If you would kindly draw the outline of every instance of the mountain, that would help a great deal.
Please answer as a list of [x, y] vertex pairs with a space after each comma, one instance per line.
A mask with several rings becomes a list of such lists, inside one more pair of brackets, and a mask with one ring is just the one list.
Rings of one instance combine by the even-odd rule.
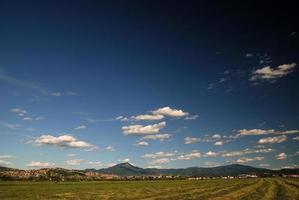
[[236, 164], [206, 168], [200, 167], [181, 168], [177, 169], [168, 169], [146, 168], [140, 168], [133, 165], [129, 163], [121, 163], [107, 168], [96, 170], [92, 169], [93, 172], [97, 172], [105, 174], [115, 174], [121, 176], [139, 176], [158, 175], [162, 174], [163, 175], [169, 175], [192, 176], [236, 176], [242, 174], [255, 174], [260, 176], [273, 174], [277, 175], [282, 174], [299, 174], [299, 169], [289, 169], [273, 170], [242, 165]]
[[95, 171], [97, 172], [105, 174], [115, 174], [121, 176], [138, 176], [151, 175], [151, 173], [146, 169], [141, 168], [134, 166], [131, 164], [127, 162], [125, 163], [121, 163], [108, 168], [100, 169]]

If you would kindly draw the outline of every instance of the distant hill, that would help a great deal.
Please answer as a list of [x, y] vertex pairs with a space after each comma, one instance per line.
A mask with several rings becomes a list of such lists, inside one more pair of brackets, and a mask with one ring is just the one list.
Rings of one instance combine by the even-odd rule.
[[107, 174], [115, 174], [121, 176], [139, 176], [156, 175], [160, 174], [167, 175], [195, 176], [236, 176], [242, 174], [254, 174], [262, 176], [263, 175], [276, 174], [274, 175], [285, 174], [299, 174], [299, 169], [290, 169], [272, 170], [263, 168], [259, 168], [243, 165], [235, 164], [223, 166], [211, 167], [207, 168], [199, 167], [181, 168], [177, 169], [168, 169], [146, 168], [140, 168], [133, 165], [129, 163], [121, 163], [107, 168], [96, 170], [91, 168], [91, 171]]
[[121, 163], [111, 167], [100, 169], [73, 170], [61, 168], [48, 168], [29, 170], [24, 170], [16, 169], [5, 167], [0, 167], [0, 179], [3, 180], [100, 180], [104, 179], [131, 176], [140, 176], [163, 175], [170, 175], [186, 177], [199, 176], [211, 177], [230, 176], [237, 176], [243, 174], [252, 174], [260, 176], [267, 176], [289, 174], [299, 174], [299, 169], [287, 169], [273, 170], [243, 165], [235, 164], [223, 166], [203, 168], [204, 167], [194, 167], [174, 169], [141, 168], [133, 165], [129, 163]]

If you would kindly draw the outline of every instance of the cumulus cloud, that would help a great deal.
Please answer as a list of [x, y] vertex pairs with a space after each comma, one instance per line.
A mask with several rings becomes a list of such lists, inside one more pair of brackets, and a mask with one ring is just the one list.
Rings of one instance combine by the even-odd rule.
[[159, 133], [160, 129], [164, 128], [166, 126], [166, 122], [159, 122], [161, 123], [144, 126], [140, 125], [135, 125], [123, 126], [122, 128], [124, 135], [138, 135], [151, 134], [155, 134]]
[[270, 148], [264, 148], [262, 149], [246, 149], [237, 151], [223, 152], [222, 152], [218, 154], [222, 156], [223, 157], [230, 157], [241, 156], [249, 154], [264, 153], [268, 153], [274, 151], [274, 149]]
[[148, 142], [144, 141], [140, 141], [135, 144], [137, 146], [147, 146], [150, 144]]
[[16, 113], [20, 116], [25, 116], [23, 115], [27, 114], [27, 111], [23, 109], [18, 108], [14, 108], [9, 111]]
[[110, 146], [107, 146], [105, 149], [108, 151], [115, 151], [114, 147]]
[[80, 126], [73, 128], [76, 130], [82, 130], [87, 128], [87, 126], [85, 125], [80, 125]]
[[44, 145], [53, 146], [63, 147], [74, 148], [80, 148], [88, 150], [96, 149], [97, 147], [85, 141], [78, 140], [74, 137], [70, 135], [53, 136], [51, 135], [42, 135], [29, 142], [36, 146], [46, 146]]
[[239, 130], [238, 132], [239, 134], [237, 135], [241, 136], [254, 135], [263, 135], [268, 134], [275, 133], [275, 130], [273, 129], [266, 130], [258, 129], [251, 129], [249, 130], [245, 129], [241, 129], [243, 130]]
[[165, 152], [159, 151], [161, 152], [157, 152], [152, 154], [145, 154], [140, 157], [144, 159], [149, 159], [149, 158], [153, 159], [158, 158], [168, 157], [172, 157], [176, 155], [176, 153], [174, 152]]
[[292, 139], [295, 140], [299, 141], [299, 136], [295, 137]]
[[254, 157], [252, 158], [241, 158], [236, 161], [238, 163], [245, 163], [255, 161], [259, 161], [264, 159], [264, 157]]
[[118, 161], [123, 163], [124, 162], [129, 162], [131, 160], [128, 158], [124, 158], [126, 159], [119, 159]]
[[161, 164], [168, 163], [171, 161], [169, 158], [159, 158], [161, 159], [154, 160], [149, 163], [151, 166], [157, 165]]
[[291, 64], [286, 64], [280, 65], [276, 68], [272, 68], [269, 66], [264, 67], [256, 70], [252, 72], [252, 75], [250, 79], [251, 81], [262, 80], [272, 80], [280, 78], [287, 75], [287, 74], [291, 73], [296, 66], [298, 64], [294, 63], [289, 63]]
[[44, 162], [35, 161], [31, 161], [25, 166], [35, 168], [40, 168], [40, 167], [44, 168], [51, 167], [55, 165], [54, 163]]
[[276, 156], [277, 159], [280, 160], [285, 160], [287, 157], [286, 153], [282, 152], [284, 153], [281, 153], [277, 155]]
[[290, 130], [280, 131], [272, 129], [265, 130], [261, 129], [252, 129], [246, 130], [248, 129], [243, 129], [238, 131], [237, 137], [240, 136], [257, 135], [275, 134], [283, 134], [281, 135], [290, 134], [294, 134], [299, 133], [299, 130], [293, 129], [295, 130]]
[[76, 166], [80, 165], [83, 160], [84, 159], [75, 159], [71, 160], [66, 160], [65, 162], [67, 165]]
[[90, 162], [86, 162], [86, 164], [94, 167], [101, 167], [104, 165], [100, 162], [102, 161], [88, 161]]
[[214, 157], [220, 154], [212, 151], [208, 151], [204, 156], [205, 157]]
[[0, 159], [0, 166], [7, 166], [13, 164], [9, 161]]
[[182, 111], [184, 110], [173, 109], [169, 107], [164, 107], [153, 111], [151, 112], [155, 115], [161, 115], [166, 116], [179, 118], [180, 117], [184, 117], [190, 114], [187, 112]]
[[200, 158], [201, 157], [201, 153], [197, 151], [193, 151], [190, 153], [188, 153], [178, 156], [178, 158], [176, 159], [181, 160], [191, 160], [196, 158]]
[[217, 141], [213, 144], [216, 146], [222, 146], [224, 142], [222, 141]]
[[187, 144], [192, 144], [196, 143], [200, 141], [200, 138], [192, 137], [185, 137], [184, 139], [184, 143]]
[[156, 115], [145, 114], [143, 115], [132, 116], [131, 119], [134, 120], [138, 121], [143, 120], [152, 121], [157, 120], [161, 120], [165, 117], [162, 115], [158, 115], [160, 114]]
[[260, 144], [270, 144], [277, 143], [281, 143], [287, 140], [287, 136], [283, 135], [282, 136], [270, 137], [265, 138], [261, 138], [258, 142]]
[[198, 118], [200, 116], [198, 115], [194, 115], [190, 116], [187, 116], [183, 119], [188, 120], [194, 120]]
[[140, 139], [141, 141], [144, 140], [156, 140], [163, 141], [168, 140], [171, 136], [171, 134], [156, 134], [154, 135], [147, 135], [143, 137]]

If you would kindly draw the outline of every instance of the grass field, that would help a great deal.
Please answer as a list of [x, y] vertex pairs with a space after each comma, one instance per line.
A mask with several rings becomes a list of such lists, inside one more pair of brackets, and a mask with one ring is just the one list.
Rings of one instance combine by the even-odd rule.
[[269, 200], [273, 199], [284, 200], [299, 200], [299, 179], [267, 178], [269, 179], [246, 179], [224, 180], [200, 180], [196, 181], [180, 180], [158, 181], [123, 181], [83, 182], [62, 182], [58, 183], [50, 182], [0, 182], [0, 200], [6, 200], [45, 199], [102, 199], [149, 199], [174, 199], [178, 200], [183, 199], [198, 199], [229, 200], [244, 199], [242, 200], [258, 199]]

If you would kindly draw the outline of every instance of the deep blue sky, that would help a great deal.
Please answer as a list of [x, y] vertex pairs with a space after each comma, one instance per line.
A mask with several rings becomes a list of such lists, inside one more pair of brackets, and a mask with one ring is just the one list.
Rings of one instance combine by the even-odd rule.
[[[132, 163], [143, 167], [154, 166], [169, 167], [210, 166], [237, 163], [273, 168], [298, 165], [298, 129], [299, 120], [298, 57], [298, 18], [296, 14], [298, 7], [288, 2], [277, 4], [224, 3], [220, 4], [200, 1], [88, 1], [0, 1], [0, 164], [18, 168], [56, 166], [73, 168], [104, 167], [128, 158]], [[127, 136], [122, 127], [136, 125], [144, 126], [158, 124], [162, 122], [167, 124], [157, 132], [138, 131]], [[168, 112], [179, 110], [179, 117], [165, 112], [160, 120], [138, 120], [131, 117], [146, 114], [157, 117], [153, 110], [169, 106]], [[141, 139], [145, 135], [168, 137], [162, 141]], [[225, 157], [226, 152], [244, 152], [234, 156]], [[150, 158], [141, 158], [145, 154], [152, 154], [164, 152]], [[260, 143], [261, 138], [267, 138], [273, 142]], [[188, 137], [193, 139], [193, 144], [185, 144]], [[147, 146], [135, 145], [142, 140]], [[74, 143], [61, 136], [68, 135]], [[47, 135], [47, 141], [40, 139]], [[213, 145], [218, 141], [223, 145]], [[244, 129], [251, 133], [247, 136]], [[267, 148], [269, 152], [261, 152]], [[285, 132], [292, 130], [292, 134]]]

